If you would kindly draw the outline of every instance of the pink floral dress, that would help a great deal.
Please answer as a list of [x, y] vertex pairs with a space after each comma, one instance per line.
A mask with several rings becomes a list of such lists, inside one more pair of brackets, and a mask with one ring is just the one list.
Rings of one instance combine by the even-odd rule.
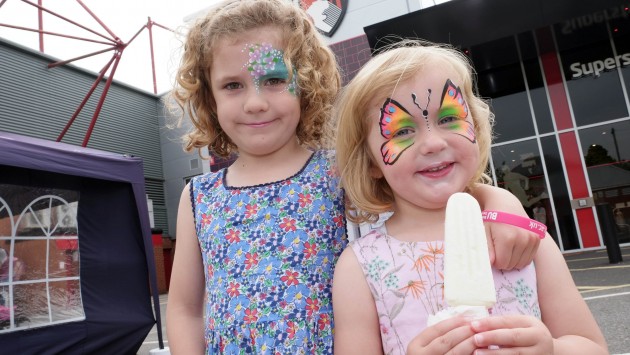
[[197, 233], [205, 267], [206, 287], [205, 334], [207, 354], [332, 354], [332, 318], [331, 289], [334, 264], [346, 245], [343, 201], [330, 152], [320, 151], [314, 153], [300, 172], [285, 180], [257, 186], [234, 188], [225, 184], [225, 170], [192, 178], [191, 193]]
[[[384, 354], [405, 354], [409, 342], [426, 328], [428, 315], [434, 314], [447, 307], [443, 293], [444, 241], [421, 242], [403, 242], [387, 235], [384, 224], [364, 236], [354, 241], [350, 245], [360, 263], [374, 299], [378, 313]], [[531, 315], [540, 318], [540, 311], [537, 297], [536, 276], [533, 263], [521, 270], [505, 271], [493, 269], [493, 273], [497, 295], [497, 303], [489, 312], [494, 315], [519, 314]]]

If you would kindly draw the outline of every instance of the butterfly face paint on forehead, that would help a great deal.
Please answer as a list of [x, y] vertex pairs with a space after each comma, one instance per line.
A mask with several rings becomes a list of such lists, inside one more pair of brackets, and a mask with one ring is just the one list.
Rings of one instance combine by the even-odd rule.
[[[248, 60], [244, 66], [250, 73], [257, 91], [260, 93], [261, 83], [264, 85], [266, 80], [281, 80], [288, 81], [289, 73], [284, 61], [283, 51], [276, 49], [269, 43], [263, 43], [261, 44], [246, 44], [243, 52], [248, 52]], [[291, 81], [286, 84], [286, 88], [280, 91], [288, 91], [294, 95], [297, 95], [296, 71], [294, 69]]]
[[473, 143], [476, 143], [476, 136], [472, 122], [468, 121], [469, 112], [468, 107], [460, 88], [455, 86], [451, 80], [447, 79], [443, 90], [441, 102], [438, 114], [438, 125], [442, 128], [466, 138]]
[[391, 98], [387, 98], [380, 110], [380, 116], [379, 123], [381, 135], [387, 140], [381, 147], [381, 154], [383, 158], [383, 162], [387, 165], [393, 165], [402, 153], [414, 143], [414, 139], [410, 131], [415, 131], [417, 127], [412, 115], [399, 103]]
[[414, 93], [411, 94], [413, 102], [422, 112], [422, 116], [424, 117], [426, 125], [428, 130], [430, 130], [430, 127], [428, 119], [428, 108], [430, 101], [431, 89], [428, 89], [427, 99], [427, 103], [424, 109], [423, 110], [417, 102], [416, 103], [417, 97], [418, 96]]

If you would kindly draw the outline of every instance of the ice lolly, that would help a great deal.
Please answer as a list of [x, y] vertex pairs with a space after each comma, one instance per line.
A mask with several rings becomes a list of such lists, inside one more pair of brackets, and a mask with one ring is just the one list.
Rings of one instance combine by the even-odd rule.
[[454, 193], [447, 202], [445, 221], [444, 292], [448, 307], [437, 314], [429, 317], [429, 325], [457, 315], [461, 315], [471, 318], [480, 318], [488, 315], [488, 309], [496, 303], [496, 294], [488, 251], [487, 241], [480, 208], [478, 202], [470, 195], [466, 193]]

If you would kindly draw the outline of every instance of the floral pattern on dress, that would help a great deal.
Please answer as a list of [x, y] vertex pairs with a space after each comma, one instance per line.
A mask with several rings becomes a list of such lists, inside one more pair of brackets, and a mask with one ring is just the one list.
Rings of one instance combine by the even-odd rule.
[[[402, 242], [388, 235], [384, 225], [380, 225], [364, 236], [352, 242], [350, 246], [357, 257], [376, 304], [379, 320], [384, 354], [404, 354], [410, 341], [424, 329], [429, 315], [433, 315], [448, 306], [444, 299], [444, 241], [418, 242]], [[537, 299], [536, 278], [534, 264], [530, 265], [520, 270], [506, 271], [492, 269], [497, 293], [497, 303], [489, 312], [494, 315], [515, 314], [533, 315], [540, 318], [540, 311]]]
[[338, 184], [331, 152], [319, 151], [314, 153], [301, 171], [286, 180], [255, 186], [234, 188], [225, 185], [225, 170], [192, 178], [191, 193], [197, 233], [205, 267], [206, 287], [205, 335], [207, 354], [332, 354], [332, 326], [331, 286], [335, 262], [346, 245], [343, 196]]

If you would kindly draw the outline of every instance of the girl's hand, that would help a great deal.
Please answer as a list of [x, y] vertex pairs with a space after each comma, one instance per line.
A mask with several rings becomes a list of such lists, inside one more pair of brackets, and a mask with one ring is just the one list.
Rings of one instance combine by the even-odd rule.
[[[477, 320], [471, 322], [471, 329], [476, 333], [473, 338], [475, 346], [479, 349], [474, 352], [475, 355], [496, 354], [529, 354], [536, 355], [553, 354], [554, 350], [553, 339], [551, 334], [547, 327], [538, 319], [532, 316], [518, 315], [512, 315], [508, 316], [492, 316]], [[486, 348], [491, 347], [491, 350]]]
[[[484, 223], [486, 230], [489, 252], [492, 265], [498, 269], [504, 270], [519, 269], [525, 267], [532, 261], [540, 243], [539, 237], [533, 232], [514, 226], [507, 224], [489, 222]], [[524, 209], [521, 203], [512, 193], [507, 190], [490, 185], [478, 184], [474, 190], [473, 195], [479, 202], [482, 210], [492, 210], [510, 213], [529, 218]]]
[[476, 348], [473, 339], [474, 332], [470, 326], [468, 321], [460, 317], [445, 320], [427, 328], [413, 339], [409, 344], [406, 353], [408, 355], [441, 355], [445, 354], [460, 355], [471, 355]]
[[492, 264], [495, 268], [503, 270], [520, 269], [531, 263], [538, 249], [540, 242], [539, 236], [532, 232], [512, 225], [500, 223], [493, 223], [489, 222], [485, 224], [490, 256]]

